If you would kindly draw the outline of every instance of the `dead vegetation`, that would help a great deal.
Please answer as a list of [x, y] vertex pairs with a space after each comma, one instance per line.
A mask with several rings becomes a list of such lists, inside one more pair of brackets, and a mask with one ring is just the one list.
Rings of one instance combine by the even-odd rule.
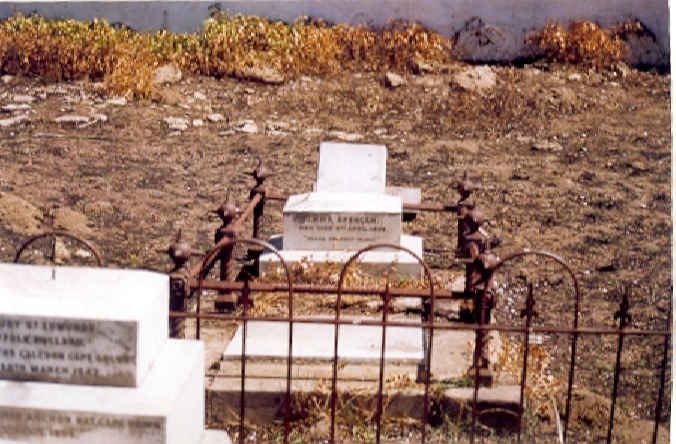
[[[49, 81], [80, 80], [102, 81], [107, 92], [129, 96], [149, 97], [153, 88], [153, 70], [163, 64], [172, 63], [188, 73], [219, 77], [252, 78], [252, 70], [266, 70], [286, 79], [304, 75], [324, 75], [342, 70], [383, 71], [393, 69], [401, 71], [415, 71], [423, 62], [426, 66], [443, 65], [452, 61], [452, 40], [417, 24], [396, 21], [381, 29], [373, 29], [362, 26], [330, 25], [321, 21], [302, 18], [291, 24], [270, 21], [262, 17], [244, 16], [231, 17], [218, 12], [205, 21], [201, 32], [193, 34], [176, 34], [164, 31], [153, 33], [139, 33], [124, 27], [115, 27], [103, 21], [48, 20], [38, 16], [14, 16], [0, 23], [0, 73], [40, 77]], [[545, 59], [570, 63], [582, 63], [601, 68], [626, 56], [625, 36], [642, 30], [639, 22], [628, 22], [607, 30], [589, 21], [579, 21], [566, 28], [553, 22], [530, 38], [543, 50]]]

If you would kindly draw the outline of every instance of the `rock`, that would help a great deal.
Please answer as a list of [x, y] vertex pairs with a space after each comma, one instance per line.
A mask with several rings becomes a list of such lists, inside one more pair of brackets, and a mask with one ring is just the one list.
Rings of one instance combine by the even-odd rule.
[[64, 115], [54, 119], [54, 122], [60, 124], [70, 124], [76, 126], [83, 124], [89, 123], [90, 119], [89, 117], [80, 115]]
[[223, 121], [225, 119], [223, 115], [219, 113], [212, 113], [207, 116], [207, 118], [210, 122], [215, 123]]
[[387, 72], [384, 79], [385, 85], [391, 88], [396, 88], [400, 86], [405, 85], [406, 81], [402, 76], [392, 72]]
[[61, 229], [81, 235], [88, 236], [92, 234], [91, 223], [87, 216], [81, 213], [66, 207], [62, 207], [54, 210], [53, 215], [53, 226], [57, 229]]
[[294, 130], [290, 124], [286, 122], [280, 121], [266, 121], [266, 133], [272, 135], [285, 135]]
[[411, 67], [414, 73], [420, 75], [430, 73], [432, 73], [436, 71], [433, 65], [423, 59], [419, 58], [415, 58], [411, 63]]
[[364, 137], [360, 134], [352, 133], [346, 133], [348, 132], [334, 130], [329, 132], [328, 135], [335, 138], [348, 142], [355, 142], [360, 140]]
[[0, 81], [4, 84], [6, 85], [11, 83], [14, 81], [15, 77], [7, 74], [5, 75], [0, 76]]
[[24, 235], [32, 235], [40, 232], [43, 215], [39, 209], [28, 202], [12, 194], [0, 192], [0, 225], [12, 232]]
[[205, 101], [207, 100], [207, 96], [203, 93], [198, 91], [195, 91], [193, 94], [194, 99], [196, 100]]
[[27, 114], [22, 114], [24, 115], [15, 116], [10, 118], [4, 119], [0, 119], [0, 128], [4, 128], [16, 125], [23, 122], [31, 120]]
[[225, 130], [220, 132], [219, 131], [219, 136], [230, 136], [236, 133], [235, 132], [234, 130]]
[[573, 73], [568, 76], [568, 80], [570, 81], [574, 81], [576, 82], [582, 80], [582, 75], [578, 73]]
[[192, 124], [193, 127], [201, 127], [204, 125], [204, 121], [201, 119], [193, 119]]
[[553, 152], [558, 152], [563, 150], [562, 145], [556, 142], [552, 142], [544, 140], [534, 142], [530, 149], [534, 151]]
[[465, 90], [477, 93], [482, 95], [491, 90], [496, 86], [497, 77], [494, 71], [489, 66], [477, 66], [464, 69], [453, 76], [452, 81], [461, 88]]
[[31, 109], [31, 105], [24, 103], [17, 104], [15, 103], [10, 103], [12, 104], [3, 105], [0, 109], [1, 111], [9, 113], [19, 111], [27, 111]]
[[92, 122], [92, 123], [97, 122], [99, 122], [104, 123], [108, 121], [108, 119], [107, 115], [103, 114], [94, 114], [91, 116]]
[[252, 67], [246, 67], [241, 70], [239, 74], [241, 78], [268, 84], [280, 84], [284, 82], [284, 78], [283, 75], [273, 68], [264, 66], [256, 66]]
[[105, 104], [116, 106], [125, 106], [127, 103], [127, 99], [124, 97], [113, 97], [115, 98], [108, 99]]
[[615, 69], [620, 76], [620, 77], [624, 78], [628, 77], [631, 73], [631, 69], [626, 63], [622, 62], [617, 62], [615, 65]]
[[179, 68], [172, 64], [167, 64], [157, 68], [154, 72], [153, 84], [164, 84], [175, 83], [179, 82], [182, 78], [182, 73]]
[[166, 124], [169, 129], [179, 131], [183, 131], [187, 129], [189, 124], [188, 120], [184, 118], [174, 117], [167, 117], [163, 119], [164, 124]]
[[71, 258], [71, 254], [61, 237], [54, 237], [54, 264], [61, 265], [67, 262]]
[[82, 248], [78, 248], [74, 253], [74, 256], [83, 259], [91, 258], [93, 255], [90, 251]]
[[242, 120], [237, 122], [233, 128], [235, 131], [244, 133], [253, 134], [258, 133], [258, 127], [256, 123], [252, 120]]
[[421, 86], [425, 88], [431, 88], [438, 87], [444, 84], [444, 77], [437, 75], [428, 75], [421, 77], [415, 77], [413, 80], [413, 84], [417, 86]]
[[30, 95], [19, 95], [17, 94], [12, 97], [13, 102], [18, 103], [30, 103], [35, 102], [36, 98]]

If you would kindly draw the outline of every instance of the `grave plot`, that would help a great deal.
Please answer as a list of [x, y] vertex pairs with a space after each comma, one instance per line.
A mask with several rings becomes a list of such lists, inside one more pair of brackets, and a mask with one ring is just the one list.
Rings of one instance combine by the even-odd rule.
[[228, 436], [219, 432], [204, 433], [204, 346], [198, 341], [168, 339], [168, 280], [166, 275], [151, 272], [77, 267], [0, 264], [0, 441], [23, 443], [88, 443], [97, 442], [135, 444], [174, 444], [216, 442], [229, 442]]

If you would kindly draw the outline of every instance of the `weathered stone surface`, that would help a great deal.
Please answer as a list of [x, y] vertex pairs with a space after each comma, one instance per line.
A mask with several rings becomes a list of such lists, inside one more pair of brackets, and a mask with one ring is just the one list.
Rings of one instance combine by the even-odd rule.
[[[380, 275], [384, 273], [390, 273], [394, 276], [416, 279], [422, 279], [422, 267], [416, 259], [406, 252], [383, 249], [378, 249], [365, 252], [359, 258], [358, 268], [363, 271]], [[354, 253], [349, 251], [321, 251], [299, 250], [288, 250], [282, 249], [280, 253], [287, 264], [320, 264], [324, 263], [343, 264], [347, 262]], [[278, 274], [282, 272], [279, 266], [279, 262], [276, 256], [270, 253], [265, 253], [260, 256], [260, 268], [262, 274], [273, 273]], [[399, 245], [412, 251], [421, 258], [423, 253], [423, 242], [422, 237], [402, 235]], [[275, 236], [269, 241], [279, 250], [282, 246], [282, 236]]]
[[163, 119], [164, 124], [170, 129], [177, 131], [183, 131], [188, 129], [189, 124], [188, 120], [184, 118], [174, 117], [167, 117]]
[[24, 122], [30, 121], [30, 118], [27, 113], [22, 115], [20, 115], [4, 119], [0, 119], [0, 128], [5, 128], [17, 125]]
[[321, 192], [385, 193], [387, 150], [386, 145], [371, 145], [323, 142], [320, 145], [320, 152], [316, 191]]
[[244, 79], [270, 84], [280, 84], [284, 82], [284, 76], [274, 68], [265, 66], [253, 66], [244, 68], [239, 72], [238, 76]]
[[44, 381], [74, 384], [137, 386], [147, 373], [159, 348], [167, 338], [168, 292], [167, 277], [158, 273], [94, 268], [0, 264], [0, 361], [0, 379]]
[[495, 73], [489, 66], [477, 66], [473, 67], [469, 67], [462, 70], [454, 75], [452, 81], [461, 88], [465, 90], [477, 93], [482, 95], [493, 89], [496, 85], [497, 78]]
[[210, 122], [215, 123], [225, 120], [225, 118], [222, 114], [218, 113], [212, 113], [207, 116], [207, 118]]
[[405, 84], [406, 80], [400, 75], [392, 72], [387, 72], [385, 75], [384, 82], [385, 80], [385, 85], [391, 88], [396, 88]]
[[401, 236], [401, 211], [402, 205], [400, 197], [362, 193], [335, 193], [318, 192], [291, 196], [283, 208], [284, 230], [284, 250], [295, 250], [333, 251], [340, 250], [355, 251], [368, 245], [378, 243], [389, 243], [398, 244]]
[[242, 120], [238, 122], [234, 125], [234, 131], [250, 134], [254, 134], [258, 132], [258, 127], [254, 120]]
[[89, 444], [94, 443], [143, 444], [176, 444], [197, 443], [203, 436], [204, 405], [203, 346], [199, 341], [169, 340], [160, 349], [160, 353], [145, 383], [133, 390], [122, 387], [101, 387], [10, 381], [0, 381], [0, 442], [8, 440], [29, 443]]
[[174, 83], [179, 82], [182, 78], [182, 73], [179, 68], [172, 64], [167, 64], [157, 68], [154, 72], [153, 83], [155, 84], [159, 84]]
[[[380, 357], [382, 328], [378, 327], [355, 325], [340, 325], [339, 330], [338, 359], [355, 362], [379, 361]], [[288, 350], [289, 325], [285, 323], [262, 321], [249, 321], [247, 328], [247, 354], [249, 359], [264, 358], [286, 358]], [[328, 360], [333, 360], [334, 326], [329, 324], [294, 323], [293, 328], [293, 358]], [[385, 356], [387, 361], [411, 362], [421, 362], [423, 358], [422, 339], [422, 331], [418, 329], [399, 327], [388, 327]], [[222, 355], [224, 360], [240, 360], [243, 331], [240, 327]]]

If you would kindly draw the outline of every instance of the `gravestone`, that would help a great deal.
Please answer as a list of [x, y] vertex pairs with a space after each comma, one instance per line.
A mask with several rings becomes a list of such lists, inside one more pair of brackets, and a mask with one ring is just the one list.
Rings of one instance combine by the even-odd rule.
[[[370, 145], [322, 142], [320, 146], [320, 156], [315, 191], [289, 196], [283, 210], [283, 236], [273, 236], [270, 240], [288, 264], [306, 262], [317, 264], [329, 262], [339, 264], [347, 262], [356, 251], [374, 244], [394, 244], [411, 250], [422, 258], [422, 238], [402, 234], [403, 197], [412, 202], [419, 201], [419, 190], [408, 188], [386, 187], [386, 171], [387, 149], [384, 145]], [[359, 258], [362, 268], [377, 272], [392, 270], [401, 276], [421, 278], [422, 267], [412, 255], [394, 248], [381, 249], [365, 252]], [[281, 271], [276, 255], [264, 252], [259, 260], [261, 274]]]
[[168, 339], [168, 276], [152, 272], [87, 268], [0, 264], [0, 442], [45, 443], [151, 443], [164, 444], [203, 443], [205, 439], [228, 440], [224, 434], [204, 435], [204, 351], [201, 342]]

